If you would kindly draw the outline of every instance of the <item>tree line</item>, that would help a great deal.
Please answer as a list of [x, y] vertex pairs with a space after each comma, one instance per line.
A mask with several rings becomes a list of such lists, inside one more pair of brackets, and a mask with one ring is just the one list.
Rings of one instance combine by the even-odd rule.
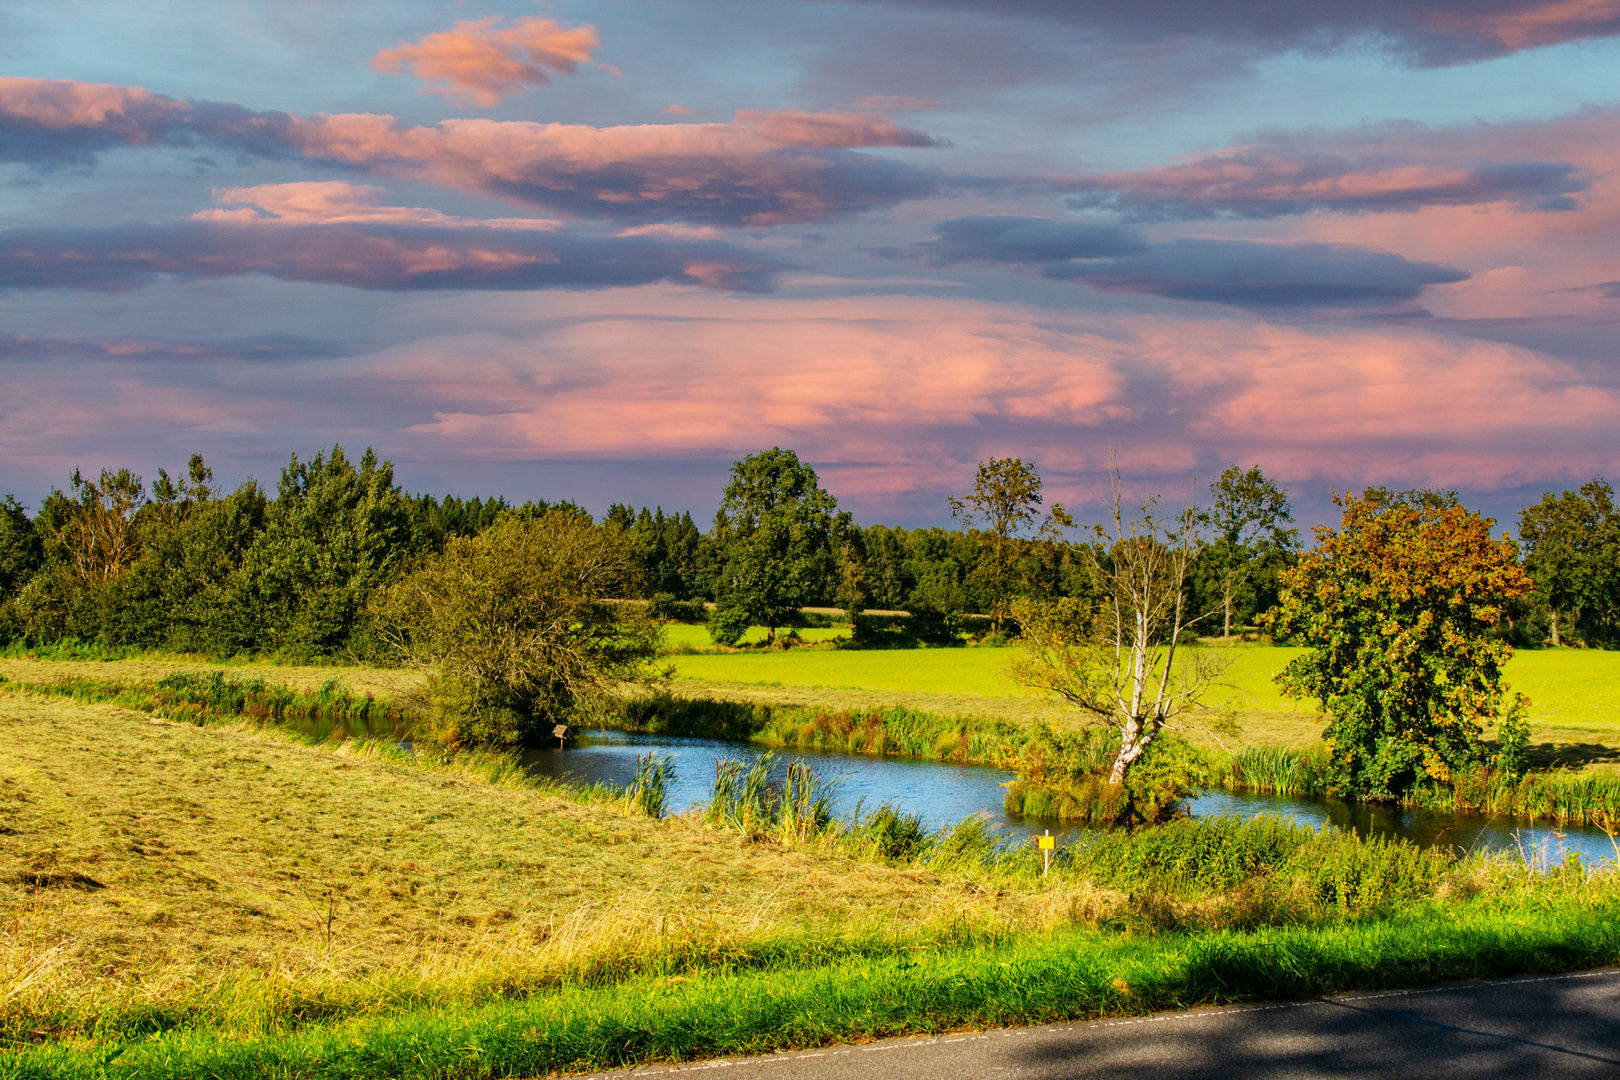
[[[12, 495], [0, 502], [0, 639], [38, 644], [63, 640], [221, 655], [248, 653], [373, 658], [390, 648], [371, 612], [371, 597], [458, 538], [478, 537], [502, 521], [537, 521], [555, 510], [624, 536], [627, 571], [615, 587], [627, 598], [651, 599], [658, 613], [708, 619], [718, 641], [735, 642], [749, 625], [764, 625], [772, 637], [806, 606], [911, 614], [911, 621], [856, 619], [867, 640], [953, 642], [964, 625], [1001, 633], [1018, 599], [1094, 601], [1107, 584], [1063, 506], [1044, 507], [1039, 472], [1020, 458], [994, 459], [981, 465], [971, 490], [949, 501], [956, 527], [858, 526], [792, 451], [774, 448], [737, 461], [713, 523], [701, 530], [690, 514], [613, 504], [598, 523], [575, 504], [409, 494], [395, 481], [392, 466], [367, 450], [356, 463], [338, 446], [307, 459], [292, 455], [272, 493], [251, 479], [225, 492], [198, 455], [174, 478], [163, 469], [149, 486], [128, 468], [72, 477], [31, 515]], [[1517, 644], [1612, 645], [1620, 612], [1620, 521], [1611, 484], [1596, 478], [1578, 490], [1550, 493], [1519, 515], [1520, 554], [1535, 591], [1507, 616], [1504, 629]], [[1299, 560], [1300, 548], [1287, 491], [1260, 470], [1231, 467], [1212, 480], [1197, 516], [1201, 539], [1188, 565], [1184, 590], [1199, 634], [1228, 636], [1257, 622], [1278, 603], [1280, 575]]]

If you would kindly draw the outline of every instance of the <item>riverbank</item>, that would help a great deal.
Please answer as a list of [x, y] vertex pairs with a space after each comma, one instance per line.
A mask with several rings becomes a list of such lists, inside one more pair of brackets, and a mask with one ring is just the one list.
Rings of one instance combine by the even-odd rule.
[[0, 699], [0, 994], [5, 998], [0, 1076], [518, 1076], [916, 1032], [1610, 963], [1620, 958], [1620, 890], [1613, 872], [1573, 867], [1536, 875], [1505, 859], [1448, 857], [1275, 823], [1191, 822], [1142, 834], [1111, 833], [1063, 856], [1046, 879], [1032, 850], [1003, 851], [972, 825], [925, 837], [898, 820], [857, 828], [738, 827], [692, 815], [663, 819], [629, 816], [618, 792], [537, 782], [498, 756], [410, 758], [376, 743], [338, 737], [316, 743], [283, 728], [199, 714], [190, 723], [11, 688]]

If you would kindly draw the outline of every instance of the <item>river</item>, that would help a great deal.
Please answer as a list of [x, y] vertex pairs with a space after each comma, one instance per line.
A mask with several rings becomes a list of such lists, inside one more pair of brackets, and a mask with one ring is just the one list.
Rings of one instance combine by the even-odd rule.
[[[1318, 828], [1328, 823], [1363, 834], [1404, 838], [1426, 848], [1444, 844], [1462, 850], [1518, 850], [1537, 867], [1558, 864], [1574, 851], [1588, 867], [1616, 861], [1617, 845], [1599, 829], [1531, 824], [1516, 819], [1356, 803], [1333, 799], [1303, 799], [1211, 790], [1188, 801], [1192, 816], [1278, 814]], [[1002, 808], [1003, 786], [1013, 774], [993, 767], [944, 763], [912, 758], [880, 757], [811, 751], [791, 751], [778, 756], [810, 761], [823, 777], [839, 779], [836, 804], [841, 815], [891, 802], [935, 828], [984, 812], [995, 829], [1012, 836], [1049, 831], [1065, 840], [1082, 833], [1082, 827], [1007, 814]], [[709, 799], [716, 761], [727, 758], [751, 761], [767, 749], [756, 744], [697, 738], [586, 730], [568, 749], [536, 748], [525, 752], [525, 764], [535, 775], [626, 784], [635, 774], [637, 755], [655, 751], [674, 756], [677, 779], [667, 798], [670, 811], [678, 813]]]

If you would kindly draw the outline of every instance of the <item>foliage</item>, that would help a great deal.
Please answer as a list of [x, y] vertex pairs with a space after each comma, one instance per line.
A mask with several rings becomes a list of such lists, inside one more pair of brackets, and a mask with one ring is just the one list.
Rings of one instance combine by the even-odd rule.
[[1195, 610], [1221, 610], [1223, 637], [1232, 637], [1232, 628], [1274, 604], [1277, 574], [1292, 561], [1298, 542], [1287, 492], [1255, 465], [1246, 471], [1232, 465], [1210, 483], [1211, 506], [1199, 515], [1201, 524], [1210, 532], [1209, 541], [1200, 548], [1191, 576], [1197, 595]]
[[1597, 644], [1614, 640], [1616, 615], [1620, 613], [1620, 515], [1614, 504], [1614, 488], [1605, 480], [1595, 479], [1583, 485], [1578, 492], [1545, 493], [1539, 503], [1521, 510], [1519, 539], [1524, 546], [1524, 565], [1535, 584], [1534, 601], [1547, 615], [1552, 645], [1563, 644], [1564, 634], [1571, 630]]
[[42, 560], [42, 549], [39, 536], [24, 507], [10, 494], [0, 504], [0, 601], [3, 601], [24, 585], [37, 570]]
[[[1034, 464], [1018, 458], [991, 459], [978, 465], [972, 493], [948, 499], [952, 514], [968, 528], [983, 523], [988, 557], [980, 560], [975, 571], [989, 602], [992, 633], [999, 632], [1007, 613], [1007, 605], [1018, 586], [1014, 575], [1017, 550], [1012, 542], [1015, 536], [1035, 523], [1042, 500], [1042, 480]], [[1038, 531], [1038, 540], [1049, 545], [1057, 539], [1062, 529], [1074, 525], [1073, 519], [1060, 504], [1054, 504]]]
[[661, 630], [643, 606], [610, 600], [623, 594], [635, 570], [622, 531], [595, 525], [586, 514], [558, 509], [532, 519], [512, 518], [473, 538], [451, 538], [440, 555], [425, 558], [420, 567], [379, 594], [372, 609], [384, 633], [400, 654], [431, 671], [431, 692], [441, 736], [449, 742], [508, 744], [524, 741], [546, 724], [567, 717], [578, 701], [598, 697], [611, 683], [647, 678]]
[[1111, 780], [1112, 766], [1119, 750], [1117, 733], [1097, 726], [1063, 734], [1041, 723], [1019, 752], [1004, 759], [1003, 764], [1016, 770], [1017, 780], [1009, 787], [1004, 809], [1012, 813], [1102, 825], [1164, 822], [1182, 813], [1182, 802], [1197, 792], [1207, 778], [1207, 771], [1197, 750], [1171, 732], [1152, 741], [1134, 767], [1127, 771], [1123, 784]]
[[392, 466], [367, 449], [357, 469], [335, 445], [329, 458], [319, 453], [306, 463], [294, 455], [281, 476], [277, 494], [266, 515], [265, 528], [245, 556], [235, 597], [275, 649], [297, 655], [321, 655], [361, 643], [354, 641], [371, 592], [393, 578], [411, 550], [412, 507], [409, 498], [394, 484]]
[[772, 448], [734, 462], [712, 535], [724, 556], [715, 595], [720, 610], [739, 613], [732, 617], [765, 626], [772, 643], [776, 632], [798, 609], [826, 595], [836, 569], [835, 532], [847, 526], [847, 515], [836, 515], [836, 500], [820, 487], [814, 468], [800, 462], [794, 451]]
[[[753, 623], [750, 611], [743, 606], [717, 606], [708, 616], [706, 624], [712, 641], [718, 645], [729, 647], [737, 647]], [[769, 631], [774, 637], [774, 627]]]
[[1502, 668], [1513, 650], [1494, 633], [1505, 614], [1531, 589], [1512, 541], [1491, 538], [1491, 521], [1461, 506], [1453, 493], [1400, 492], [1371, 487], [1360, 496], [1335, 497], [1344, 514], [1339, 528], [1316, 527], [1316, 546], [1284, 575], [1281, 600], [1268, 622], [1278, 637], [1292, 637], [1312, 650], [1291, 662], [1276, 678], [1287, 694], [1316, 699], [1329, 722], [1324, 736], [1332, 756], [1334, 784], [1352, 797], [1395, 799], [1424, 777], [1446, 783], [1454, 772], [1480, 762], [1482, 723], [1497, 719], [1503, 703]]

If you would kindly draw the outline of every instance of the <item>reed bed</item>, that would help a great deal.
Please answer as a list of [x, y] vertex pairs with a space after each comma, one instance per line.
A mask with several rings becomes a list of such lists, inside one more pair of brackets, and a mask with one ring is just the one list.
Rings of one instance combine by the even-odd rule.
[[[1557, 769], [1519, 774], [1486, 767], [1455, 774], [1450, 784], [1425, 784], [1412, 790], [1406, 804], [1434, 809], [1497, 815], [1620, 831], [1620, 775]], [[1209, 785], [1268, 794], [1311, 798], [1332, 794], [1328, 759], [1324, 748], [1301, 750], [1284, 747], [1254, 747], [1228, 755], [1209, 755]]]

